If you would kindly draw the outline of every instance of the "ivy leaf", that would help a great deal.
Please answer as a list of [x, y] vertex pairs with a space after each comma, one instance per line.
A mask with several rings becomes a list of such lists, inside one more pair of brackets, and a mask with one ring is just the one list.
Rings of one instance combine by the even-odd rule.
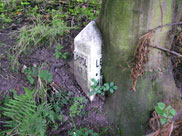
[[100, 94], [101, 92], [100, 88], [97, 87], [96, 92], [96, 93]]
[[161, 118], [160, 121], [163, 126], [167, 121], [167, 119], [163, 118]]
[[113, 86], [113, 89], [116, 90], [119, 88], [117, 86]]
[[114, 89], [110, 88], [110, 92], [113, 93], [114, 91]]
[[114, 82], [110, 82], [110, 87], [114, 86]]
[[164, 111], [162, 110], [157, 106], [154, 107], [154, 108], [157, 113], [161, 116], [163, 115]]
[[171, 111], [170, 109], [170, 113], [174, 116], [177, 114], [176, 110], [172, 109]]
[[162, 116], [166, 118], [169, 116], [165, 113], [164, 112]]
[[161, 110], [164, 110], [165, 107], [165, 103], [160, 102], [159, 101], [158, 106]]
[[107, 91], [107, 88], [104, 86], [101, 88], [105, 91]]
[[105, 83], [104, 85], [106, 90], [109, 90], [110, 86], [109, 88], [109, 83]]
[[170, 105], [165, 109], [168, 111], [172, 108]]

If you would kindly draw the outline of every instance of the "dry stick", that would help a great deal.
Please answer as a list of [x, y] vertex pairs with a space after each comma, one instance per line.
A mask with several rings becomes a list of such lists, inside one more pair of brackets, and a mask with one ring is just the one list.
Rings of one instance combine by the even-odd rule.
[[182, 58], [182, 55], [174, 51], [172, 51], [168, 49], [161, 47], [157, 45], [148, 45], [151, 47], [164, 51], [177, 56]]
[[174, 126], [174, 122], [173, 121], [171, 127], [170, 131], [169, 136], [171, 136], [173, 131]]
[[169, 26], [178, 25], [182, 24], [182, 22], [176, 22], [178, 23], [173, 23], [161, 25], [157, 26], [159, 27], [153, 28], [153, 29], [148, 31], [145, 35], [142, 36], [138, 39], [141, 39], [146, 36], [146, 34], [150, 33], [148, 32], [153, 32], [160, 28]]
[[153, 136], [159, 136], [160, 132], [161, 132], [161, 128], [159, 128], [155, 133], [155, 135]]

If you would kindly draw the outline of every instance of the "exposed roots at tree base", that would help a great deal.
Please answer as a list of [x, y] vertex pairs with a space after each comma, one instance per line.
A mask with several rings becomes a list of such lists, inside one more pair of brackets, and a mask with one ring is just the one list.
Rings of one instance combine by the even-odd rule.
[[153, 136], [182, 136], [182, 111], [178, 112], [178, 114], [177, 114], [171, 119], [169, 119], [167, 123], [163, 125], [161, 125], [160, 120], [161, 118], [156, 112], [155, 110], [152, 115], [153, 116], [150, 120], [149, 123], [150, 129], [151, 127], [154, 132], [151, 134], [148, 135]]
[[153, 136], [181, 136], [182, 134], [182, 120], [175, 122], [174, 121], [170, 121], [163, 126], [153, 133]]
[[134, 53], [134, 57], [132, 61], [132, 65], [131, 76], [133, 80], [132, 87], [132, 89], [135, 93], [136, 91], [136, 87], [139, 76], [140, 78], [144, 73], [144, 65], [147, 63], [148, 59], [148, 54], [149, 52], [148, 47], [150, 40], [151, 34], [152, 36], [152, 31], [148, 33], [143, 37], [142, 38], [138, 44], [136, 48]]

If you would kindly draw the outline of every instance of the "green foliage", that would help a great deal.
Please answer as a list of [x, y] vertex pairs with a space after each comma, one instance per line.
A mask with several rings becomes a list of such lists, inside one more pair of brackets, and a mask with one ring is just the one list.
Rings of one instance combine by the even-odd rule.
[[82, 111], [84, 107], [84, 104], [88, 101], [83, 97], [75, 97], [74, 99], [74, 103], [73, 104], [70, 108], [70, 117], [74, 118], [76, 116], [80, 116]]
[[1, 11], [0, 20], [1, 20], [3, 24], [0, 27], [0, 28], [4, 28], [6, 23], [7, 24], [8, 24], [12, 22], [12, 18], [13, 18], [19, 14], [20, 13], [22, 13], [19, 11], [22, 11], [26, 9], [30, 4], [28, 1], [29, 0], [0, 0], [0, 13]]
[[40, 70], [39, 75], [38, 76], [45, 81], [49, 83], [52, 82], [53, 78], [52, 74], [47, 70]]
[[37, 107], [36, 115], [37, 113], [40, 117], [41, 115], [46, 121], [47, 119], [47, 123], [57, 123], [55, 122], [58, 116], [57, 115], [53, 110], [52, 105], [45, 102], [43, 103], [38, 106]]
[[17, 44], [11, 49], [12, 54], [13, 53], [10, 57], [12, 66], [13, 69], [17, 68], [19, 64], [18, 59], [19, 57], [22, 53], [27, 54], [29, 50], [29, 54], [34, 46], [34, 49], [39, 47], [42, 45], [52, 45], [53, 43], [57, 43], [58, 39], [57, 41], [58, 37], [59, 37], [64, 35], [65, 31], [69, 29], [63, 21], [59, 19], [53, 19], [50, 25], [47, 25], [40, 23], [34, 26], [34, 25], [31, 26], [27, 28], [25, 27], [22, 28], [21, 31], [20, 35], [19, 35]]
[[97, 18], [99, 12], [93, 12], [96, 11], [92, 8], [94, 7], [86, 7], [88, 8], [84, 7], [80, 7], [76, 6], [74, 8], [70, 8], [68, 12], [68, 14], [72, 15], [73, 16], [78, 16], [77, 19], [78, 20], [80, 20], [82, 18], [87, 18], [86, 22], [84, 23], [86, 24], [90, 21], [88, 20], [93, 20]]
[[115, 93], [113, 92], [119, 88], [115, 85], [114, 86], [114, 82], [106, 83], [105, 82], [103, 86], [101, 86], [99, 85], [99, 81], [95, 79], [91, 79], [91, 80], [93, 83], [91, 86], [92, 91], [91, 89], [90, 93], [90, 97], [91, 96], [95, 94], [99, 94], [104, 95], [105, 93], [105, 92], [109, 91], [111, 93]]
[[11, 18], [7, 16], [3, 13], [0, 15], [0, 20], [2, 20], [2, 22], [7, 23], [11, 23], [12, 22]]
[[73, 131], [69, 132], [69, 136], [100, 136], [96, 133], [92, 131], [94, 130], [86, 128], [81, 128], [79, 129], [74, 129]]
[[24, 6], [30, 5], [30, 3], [26, 1], [21, 1], [21, 5]]
[[59, 91], [58, 93], [52, 94], [50, 98], [50, 102], [54, 110], [57, 114], [60, 114], [61, 110], [61, 108], [65, 107], [63, 106], [68, 106], [69, 104], [73, 102], [73, 101], [70, 97], [71, 94], [69, 93], [67, 93], [63, 91]]
[[70, 108], [70, 117], [71, 117], [74, 128], [72, 131], [69, 131], [69, 135], [72, 136], [100, 136], [96, 133], [94, 133], [92, 129], [84, 128], [77, 129], [77, 127], [73, 119], [74, 117], [79, 116], [80, 116], [84, 107], [84, 104], [88, 101], [83, 97], [76, 97], [74, 98], [74, 102], [73, 104]]
[[6, 121], [7, 124], [4, 126], [9, 127], [13, 129], [8, 130], [8, 131], [10, 135], [18, 133], [19, 134], [24, 134], [25, 130], [20, 130], [25, 126], [22, 126], [22, 122], [25, 122], [25, 118], [26, 119], [31, 116], [31, 115], [35, 113], [36, 105], [34, 101], [32, 100], [33, 98], [33, 90], [32, 92], [26, 88], [25, 89], [25, 95], [19, 95], [21, 96], [15, 95], [14, 94], [14, 99], [11, 99], [6, 103], [5, 104], [6, 107], [2, 109], [4, 110], [3, 114], [9, 118], [10, 118], [10, 121]]
[[[62, 36], [69, 32], [68, 30], [72, 29], [77, 27], [71, 27], [77, 25], [79, 28], [82, 24], [86, 25], [90, 20], [93, 20], [97, 18], [100, 7], [100, 3], [99, 0], [64, 0], [62, 1], [54, 0], [0, 0], [0, 27], [8, 26], [12, 21], [15, 25], [20, 22], [22, 22], [22, 18], [28, 22], [32, 22], [30, 26], [26, 26], [21, 28], [16, 45], [11, 47], [9, 54], [11, 61], [11, 65], [13, 69], [18, 69], [19, 63], [18, 59], [20, 55], [25, 56], [31, 55], [32, 51], [44, 46], [49, 47], [55, 44], [57, 45], [55, 52], [56, 59], [62, 58], [66, 60], [68, 53], [63, 51], [63, 47], [59, 43]], [[75, 124], [73, 120], [76, 116], [80, 116], [83, 114], [86, 101], [85, 97], [78, 97], [72, 98], [69, 94], [62, 91], [55, 94], [51, 94], [50, 99], [47, 92], [48, 90], [47, 82], [48, 83], [52, 82], [53, 77], [51, 73], [47, 70], [43, 70], [42, 68], [28, 67], [24, 71], [28, 81], [32, 84], [39, 86], [36, 92], [32, 91], [25, 88], [25, 95], [17, 95], [16, 90], [12, 90], [13, 94], [13, 98], [9, 98], [4, 102], [5, 104], [4, 108], [0, 109], [3, 113], [2, 117], [3, 116], [8, 118], [5, 126], [11, 129], [6, 130], [0, 134], [12, 135], [29, 136], [45, 136], [47, 127], [49, 125], [53, 126], [57, 126], [56, 120], [62, 120], [61, 109], [65, 107], [69, 108], [70, 113], [69, 114], [74, 124], [74, 128], [73, 132], [70, 132], [70, 135], [85, 136], [97, 136], [98, 134], [93, 132], [93, 130], [87, 128], [83, 128], [77, 129]], [[108, 84], [107, 83], [103, 85], [103, 89], [107, 90], [112, 92], [112, 88], [116, 88], [112, 83]], [[69, 28], [63, 20], [69, 21]]]
[[[94, 20], [97, 18], [101, 7], [101, 1], [99, 0], [70, 0], [69, 3], [69, 8], [67, 12], [66, 12], [69, 16], [73, 16], [73, 19], [74, 17], [76, 23], [78, 27], [82, 26], [83, 23], [84, 27], [89, 21]], [[78, 22], [81, 20], [83, 20], [84, 18], [84, 22], [80, 23]]]
[[0, 12], [3, 12], [4, 10], [4, 3], [0, 1]]
[[99, 128], [98, 132], [100, 136], [108, 136], [106, 135], [111, 136], [123, 136], [123, 129], [121, 125], [122, 124], [115, 126], [116, 125], [112, 126], [106, 126], [108, 127], [104, 126], [99, 126], [99, 127], [98, 130]]
[[67, 57], [68, 52], [67, 54], [67, 52], [63, 53], [59, 51], [64, 48], [62, 47], [64, 46], [62, 46], [59, 44], [57, 44], [57, 46], [55, 50], [55, 53], [56, 59], [59, 59], [61, 55], [61, 58], [66, 59]]
[[157, 106], [154, 107], [155, 111], [159, 114], [160, 118], [160, 121], [163, 126], [166, 122], [168, 122], [168, 120], [173, 118], [177, 113], [175, 110], [176, 109], [173, 109], [170, 105], [166, 107], [165, 103], [161, 102], [157, 103]]
[[37, 71], [36, 71], [35, 67], [29, 67], [24, 70], [24, 71], [27, 76], [27, 81], [28, 79], [30, 83], [33, 84], [34, 84], [34, 79], [37, 75]]
[[47, 124], [50, 123], [55, 123], [56, 115], [54, 111], [53, 112], [51, 104], [43, 103], [37, 106], [34, 100], [33, 101], [34, 95], [34, 91], [28, 90], [26, 87], [25, 90], [25, 95], [21, 95], [19, 96], [15, 94], [13, 98], [14, 99], [10, 99], [4, 104], [5, 106], [3, 109], [3, 115], [9, 118], [9, 120], [5, 122], [8, 123], [4, 126], [9, 128], [11, 128], [0, 133], [2, 134], [11, 135], [18, 135], [23, 136], [27, 135], [32, 136], [45, 136], [46, 134]]
[[38, 71], [37, 71], [35, 67], [28, 67], [27, 69], [26, 67], [24, 71], [27, 77], [27, 81], [28, 79], [30, 83], [33, 84], [34, 84], [35, 80], [35, 78], [39, 77], [40, 79], [44, 81], [49, 83], [52, 82], [53, 78], [52, 74], [47, 70], [42, 70], [40, 67]]

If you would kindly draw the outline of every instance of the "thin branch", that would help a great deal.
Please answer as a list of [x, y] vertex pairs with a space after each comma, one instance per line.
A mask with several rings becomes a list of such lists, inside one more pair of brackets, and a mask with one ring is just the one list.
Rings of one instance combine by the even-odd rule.
[[169, 136], [171, 136], [173, 131], [174, 126], [174, 122], [173, 121], [171, 127], [170, 131]]
[[148, 45], [151, 47], [164, 51], [177, 56], [182, 58], [182, 55], [174, 51], [172, 51], [168, 49], [161, 47], [157, 45]]
[[156, 30], [161, 28], [164, 27], [176, 25], [181, 25], [182, 23], [182, 22], [178, 22], [176, 23], [172, 23], [168, 24], [160, 25], [157, 27], [150, 30], [144, 35], [139, 38], [140, 39], [141, 39], [146, 36], [147, 33], [151, 32], [155, 32]]

